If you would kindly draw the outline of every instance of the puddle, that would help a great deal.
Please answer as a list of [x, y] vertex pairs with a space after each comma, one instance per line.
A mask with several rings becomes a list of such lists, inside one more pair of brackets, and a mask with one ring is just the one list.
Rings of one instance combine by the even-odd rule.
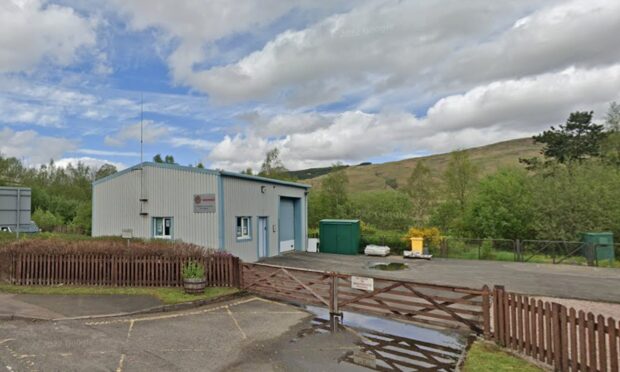
[[340, 363], [352, 364], [372, 370], [388, 371], [408, 371], [427, 370], [450, 371], [455, 370], [461, 356], [471, 341], [471, 335], [450, 330], [439, 330], [356, 313], [344, 312], [342, 317], [331, 317], [327, 309], [310, 306], [304, 308], [317, 316], [311, 321], [312, 327], [299, 332], [298, 339], [292, 340], [294, 342], [301, 338], [315, 334], [334, 332], [351, 332], [357, 335], [361, 340], [354, 344], [360, 348], [356, 351], [348, 351], [339, 359]]
[[375, 263], [369, 263], [368, 268], [371, 269], [387, 271], [395, 271], [408, 269], [408, 265], [405, 263], [393, 262], [389, 263], [383, 262], [379, 262]]

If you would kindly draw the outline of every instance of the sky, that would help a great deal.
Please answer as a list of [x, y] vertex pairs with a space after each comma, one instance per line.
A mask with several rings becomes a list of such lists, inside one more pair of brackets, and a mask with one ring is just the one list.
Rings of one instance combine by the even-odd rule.
[[367, 161], [381, 162], [448, 151], [528, 136], [564, 122], [572, 110], [594, 110], [597, 120], [602, 120], [610, 102], [620, 100], [620, 0], [549, 1], [543, 0], [490, 1], [486, 0], [352, 0], [234, 0], [0, 0], [0, 154], [16, 157], [32, 167], [54, 160], [58, 165], [81, 162], [96, 167], [109, 162], [120, 169], [140, 162], [140, 133], [141, 111], [144, 131], [144, 160], [150, 160], [156, 153], [171, 154], [182, 166], [202, 162], [206, 167], [238, 171], [250, 167], [256, 172], [269, 149], [278, 148], [285, 166], [294, 169]]

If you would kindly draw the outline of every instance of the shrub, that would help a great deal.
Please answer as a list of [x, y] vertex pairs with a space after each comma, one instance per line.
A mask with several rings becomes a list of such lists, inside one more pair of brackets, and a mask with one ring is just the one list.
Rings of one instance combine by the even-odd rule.
[[494, 255], [493, 254], [493, 244], [492, 240], [486, 240], [482, 241], [480, 248], [480, 259], [492, 259]]
[[368, 245], [373, 245], [386, 246], [390, 247], [392, 254], [402, 254], [403, 250], [409, 249], [409, 243], [403, 239], [401, 232], [387, 231], [379, 231], [374, 234], [364, 234], [361, 236], [360, 247], [360, 253], [363, 253], [364, 248]]
[[184, 267], [182, 271], [182, 275], [184, 279], [199, 279], [204, 278], [205, 274], [205, 270], [204, 266], [200, 263], [195, 261], [189, 261]]
[[425, 228], [419, 228], [413, 227], [408, 230], [407, 234], [404, 239], [409, 242], [411, 238], [415, 237], [424, 239], [424, 243], [431, 247], [435, 248], [439, 247], [442, 238], [439, 229], [435, 227]]
[[11, 254], [15, 253], [30, 254], [48, 254], [52, 255], [69, 254], [100, 254], [122, 256], [146, 256], [169, 257], [175, 256], [182, 257], [200, 257], [207, 254], [224, 255], [230, 255], [230, 254], [201, 247], [193, 244], [155, 240], [150, 241], [132, 240], [129, 244], [124, 240], [118, 238], [79, 240], [68, 240], [54, 237], [51, 234], [49, 239], [29, 239], [16, 241], [0, 246], [0, 253]]

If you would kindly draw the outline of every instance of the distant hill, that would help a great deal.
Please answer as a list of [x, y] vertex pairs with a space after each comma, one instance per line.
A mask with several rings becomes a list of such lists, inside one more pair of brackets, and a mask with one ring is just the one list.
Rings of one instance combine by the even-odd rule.
[[[355, 192], [386, 189], [405, 186], [408, 178], [418, 161], [423, 161], [431, 169], [433, 177], [439, 178], [445, 170], [450, 158], [450, 153], [434, 155], [378, 164], [350, 166], [346, 167], [345, 171], [349, 179], [349, 192]], [[526, 158], [540, 155], [541, 146], [534, 143], [531, 138], [522, 138], [474, 148], [466, 149], [471, 159], [479, 168], [482, 175], [491, 173], [503, 166], [519, 165], [519, 158]], [[320, 169], [322, 173], [317, 172], [317, 176], [310, 178], [298, 178], [313, 186], [318, 187], [323, 176], [331, 171], [331, 167], [308, 170], [295, 171], [300, 174], [310, 174], [314, 171]]]
[[345, 165], [340, 167], [332, 167], [312, 168], [294, 171], [288, 171], [289, 175], [298, 180], [306, 180], [318, 177], [329, 173], [334, 170], [349, 167]]

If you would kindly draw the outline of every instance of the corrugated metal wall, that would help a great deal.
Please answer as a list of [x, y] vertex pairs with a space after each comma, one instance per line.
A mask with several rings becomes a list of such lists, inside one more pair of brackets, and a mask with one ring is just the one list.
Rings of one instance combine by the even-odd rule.
[[[7, 226], [15, 229], [17, 225], [17, 218], [19, 213], [20, 227], [20, 231], [26, 231], [31, 222], [31, 189], [27, 188], [7, 187], [0, 187], [0, 226]], [[20, 195], [19, 200], [20, 207], [18, 212], [17, 206], [18, 200], [18, 191]]]
[[[224, 217], [225, 235], [224, 239], [226, 250], [246, 261], [251, 262], [258, 260], [258, 217], [265, 216], [269, 217], [268, 239], [270, 256], [277, 255], [279, 242], [278, 229], [278, 214], [280, 196], [301, 198], [301, 250], [305, 250], [307, 230], [305, 189], [236, 178], [223, 175]], [[236, 241], [236, 216], [252, 216], [252, 239], [248, 241]], [[265, 186], [265, 193], [261, 193], [261, 186]]]
[[[279, 202], [281, 197], [299, 198], [300, 202], [300, 231], [296, 249], [306, 250], [307, 220], [306, 189], [232, 177], [212, 172], [180, 167], [146, 164], [144, 168], [143, 195], [149, 201], [143, 204], [147, 216], [141, 216], [140, 187], [141, 170], [127, 170], [102, 182], [95, 182], [93, 189], [93, 236], [120, 236], [123, 229], [132, 229], [135, 237], [152, 238], [152, 217], [173, 217], [173, 237], [183, 241], [213, 248], [219, 248], [223, 245], [224, 249], [248, 262], [255, 262], [258, 258], [258, 217], [268, 217], [268, 234], [269, 256], [277, 255], [279, 242], [278, 227]], [[216, 213], [193, 213], [193, 195], [209, 193], [216, 194]], [[236, 216], [252, 216], [251, 240], [237, 242], [236, 235]], [[220, 234], [220, 224], [224, 229], [224, 235]], [[220, 200], [219, 186], [224, 197]], [[261, 193], [261, 186], [265, 186], [265, 193]]]
[[214, 193], [217, 199], [218, 175], [188, 169], [163, 167], [147, 165], [144, 168], [144, 197], [149, 200], [144, 205], [144, 211], [148, 213], [147, 217], [140, 216], [140, 170], [135, 170], [95, 185], [93, 199], [93, 236], [121, 235], [123, 229], [133, 229], [134, 236], [148, 238], [152, 237], [152, 217], [173, 217], [173, 238], [207, 247], [219, 248], [218, 221], [219, 207], [215, 213], [193, 213], [193, 197], [197, 194]]
[[93, 213], [92, 236], [120, 236], [123, 229], [132, 229], [134, 236], [147, 238], [150, 237], [148, 218], [140, 216], [140, 170], [130, 170], [129, 172], [112, 178], [104, 182], [93, 185]]

